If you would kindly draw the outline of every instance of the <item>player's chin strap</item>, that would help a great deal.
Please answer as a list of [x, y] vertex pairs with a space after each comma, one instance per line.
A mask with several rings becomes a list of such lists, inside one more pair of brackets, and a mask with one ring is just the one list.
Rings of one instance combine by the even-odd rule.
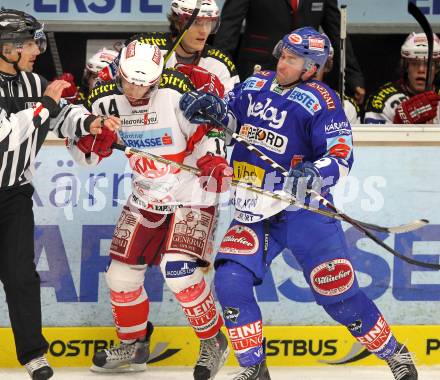
[[[410, 224], [394, 227], [384, 227], [362, 222], [352, 218], [341, 212], [334, 212], [305, 205], [297, 202], [295, 198], [289, 194], [285, 193], [276, 193], [253, 186], [243, 182], [236, 181], [232, 181], [232, 185], [261, 195], [266, 196], [286, 204], [286, 208], [291, 205], [308, 210], [315, 213], [334, 219], [347, 222], [365, 234], [369, 238], [389, 252], [406, 262], [417, 266], [440, 270], [440, 265], [436, 264], [419, 261], [406, 256], [396, 251], [374, 235], [368, 230], [370, 229], [382, 232], [395, 233], [409, 232], [422, 227], [429, 222], [425, 220], [418, 220]], [[113, 144], [112, 148], [123, 151], [128, 155], [133, 154], [148, 158], [161, 163], [171, 165], [182, 170], [189, 172], [195, 175], [199, 175], [200, 171], [193, 167], [183, 164], [143, 151], [120, 144]]]

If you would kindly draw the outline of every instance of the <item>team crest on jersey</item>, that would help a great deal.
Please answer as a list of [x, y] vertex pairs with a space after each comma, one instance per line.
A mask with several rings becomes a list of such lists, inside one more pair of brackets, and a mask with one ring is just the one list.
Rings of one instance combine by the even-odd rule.
[[258, 91], [261, 90], [267, 81], [267, 80], [254, 77], [249, 77], [244, 83], [243, 91], [244, 90]]
[[315, 95], [308, 91], [299, 88], [295, 88], [289, 95], [287, 98], [288, 99], [301, 105], [309, 114], [313, 115], [317, 111], [321, 110], [321, 106], [318, 100]]
[[249, 124], [245, 124], [240, 128], [239, 135], [247, 140], [253, 144], [261, 146], [267, 149], [267, 150], [281, 154], [285, 153], [288, 141], [287, 137], [270, 130], [253, 126]]

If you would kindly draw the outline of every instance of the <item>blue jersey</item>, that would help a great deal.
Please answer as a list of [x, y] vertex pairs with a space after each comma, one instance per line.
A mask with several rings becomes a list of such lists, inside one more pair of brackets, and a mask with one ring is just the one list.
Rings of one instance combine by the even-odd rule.
[[[285, 89], [278, 85], [275, 79], [275, 73], [271, 71], [263, 71], [249, 78], [244, 82], [236, 86], [227, 96], [228, 103], [230, 110], [228, 126], [269, 157], [288, 170], [300, 162], [313, 162], [323, 179], [322, 193], [326, 194], [331, 187], [335, 185], [340, 178], [348, 174], [353, 162], [352, 141], [351, 128], [339, 99], [335, 92], [323, 83], [316, 80], [309, 80], [291, 88]], [[231, 165], [234, 170], [234, 178], [272, 191], [282, 188], [283, 178], [257, 156], [238, 143], [234, 147], [231, 159]], [[241, 200], [241, 205], [246, 204]]]

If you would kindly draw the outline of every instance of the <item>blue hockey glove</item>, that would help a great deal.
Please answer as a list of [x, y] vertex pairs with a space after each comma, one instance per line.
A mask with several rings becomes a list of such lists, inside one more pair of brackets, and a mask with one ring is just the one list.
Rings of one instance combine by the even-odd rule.
[[299, 163], [294, 167], [289, 170], [289, 176], [285, 180], [283, 187], [284, 191], [293, 195], [297, 200], [297, 201], [306, 205], [310, 203], [310, 197], [307, 193], [308, 190], [313, 190], [321, 194], [322, 179], [317, 168], [313, 164], [312, 162], [305, 162], [303, 163]]
[[227, 113], [227, 105], [225, 101], [213, 94], [196, 91], [190, 91], [183, 94], [180, 100], [179, 105], [185, 116], [190, 122], [197, 124], [221, 124]]

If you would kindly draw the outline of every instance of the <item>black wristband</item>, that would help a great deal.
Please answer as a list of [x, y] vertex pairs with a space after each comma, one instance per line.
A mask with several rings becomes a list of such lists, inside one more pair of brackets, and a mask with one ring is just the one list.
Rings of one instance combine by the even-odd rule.
[[101, 116], [89, 115], [84, 121], [84, 128], [88, 134], [89, 132], [90, 134], [90, 126], [93, 121], [100, 117]]
[[45, 109], [46, 108], [49, 112], [49, 116], [52, 118], [56, 117], [60, 112], [61, 110], [60, 106], [50, 97], [48, 96], [43, 96], [41, 100], [41, 103]]

